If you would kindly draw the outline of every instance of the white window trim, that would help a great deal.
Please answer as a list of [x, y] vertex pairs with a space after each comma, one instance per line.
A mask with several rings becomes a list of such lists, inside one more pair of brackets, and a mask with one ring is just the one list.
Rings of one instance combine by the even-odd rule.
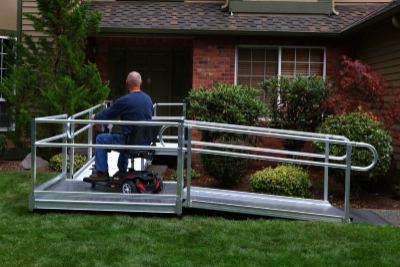
[[236, 45], [235, 52], [235, 71], [234, 84], [237, 85], [238, 73], [238, 49], [241, 48], [278, 48], [278, 76], [281, 76], [282, 54], [282, 49], [287, 48], [291, 48], [291, 49], [295, 48], [302, 49], [308, 48], [306, 49], [323, 49], [324, 51], [324, 55], [323, 74], [323, 78], [327, 77], [326, 76], [326, 47], [322, 46], [289, 46], [269, 45]]
[[[238, 75], [238, 49], [241, 48], [249, 48], [249, 49], [253, 48], [257, 49], [258, 48], [274, 48], [274, 49], [278, 48], [278, 71], [277, 76], [279, 77], [283, 75], [281, 75], [282, 63], [282, 49], [287, 48], [292, 48], [290, 49], [296, 48], [303, 49], [307, 48], [308, 49], [323, 49], [324, 52], [323, 57], [324, 62], [323, 63], [323, 79], [327, 78], [326, 77], [326, 47], [322, 46], [290, 46], [268, 45], [236, 45], [235, 50], [235, 71], [234, 84], [237, 85]], [[278, 93], [278, 107], [280, 104], [280, 96]], [[267, 120], [269, 121], [271, 119], [262, 118], [258, 118], [261, 120]], [[263, 97], [265, 101], [265, 95], [263, 92]], [[310, 59], [308, 62], [310, 63]]]
[[[0, 133], [2, 132], [6, 132], [8, 131], [8, 127], [0, 127]], [[0, 93], [0, 102], [1, 102], [5, 103], [6, 101]], [[2, 40], [5, 39], [9, 39], [9, 36], [4, 36], [0, 35], [0, 39]], [[0, 60], [0, 70], [3, 69], [3, 60]], [[10, 125], [10, 129], [12, 129], [13, 130], [15, 125], [13, 123]], [[0, 74], [0, 82], [2, 82], [3, 77], [1, 76], [1, 72]], [[0, 50], [1, 49], [4, 47], [0, 46]], [[5, 51], [1, 50], [2, 54]]]

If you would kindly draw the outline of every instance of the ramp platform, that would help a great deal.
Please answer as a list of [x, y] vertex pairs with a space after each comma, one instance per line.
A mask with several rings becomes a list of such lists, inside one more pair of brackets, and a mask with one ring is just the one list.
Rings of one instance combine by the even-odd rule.
[[165, 182], [163, 192], [156, 194], [122, 194], [121, 189], [98, 186], [92, 188], [91, 184], [78, 180], [64, 179], [43, 190], [35, 190], [34, 194], [35, 200], [35, 205], [34, 209], [49, 209], [72, 210], [103, 211], [128, 212], [144, 212], [167, 213], [177, 213], [175, 208], [177, 199], [176, 196], [176, 182]]

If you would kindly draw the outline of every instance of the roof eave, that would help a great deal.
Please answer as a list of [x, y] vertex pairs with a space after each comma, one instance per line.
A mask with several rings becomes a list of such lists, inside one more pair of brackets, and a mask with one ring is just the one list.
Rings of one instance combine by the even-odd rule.
[[233, 36], [231, 35], [240, 36], [271, 36], [294, 37], [338, 37], [340, 34], [340, 32], [316, 32], [294, 31], [262, 31], [240, 30], [210, 30], [180, 29], [149, 28], [131, 28], [109, 27], [101, 27], [100, 30], [99, 35], [111, 35], [115, 34], [122, 35], [141, 34], [162, 35], [215, 35]]
[[358, 32], [366, 28], [375, 24], [388, 18], [390, 18], [394, 15], [400, 13], [400, 5], [397, 5], [397, 6], [375, 15], [373, 13], [368, 19], [368, 17], [364, 19], [364, 20], [357, 23], [353, 24], [346, 28], [342, 30], [342, 35], [350, 35]]

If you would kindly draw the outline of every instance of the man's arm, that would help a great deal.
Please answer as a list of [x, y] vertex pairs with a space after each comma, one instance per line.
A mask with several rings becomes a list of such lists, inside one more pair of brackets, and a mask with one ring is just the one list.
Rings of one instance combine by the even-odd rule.
[[91, 117], [92, 120], [111, 120], [116, 118], [120, 115], [122, 111], [122, 107], [120, 103], [120, 101], [116, 100], [118, 101], [115, 101], [113, 105], [112, 105], [106, 109], [96, 114], [93, 114]]

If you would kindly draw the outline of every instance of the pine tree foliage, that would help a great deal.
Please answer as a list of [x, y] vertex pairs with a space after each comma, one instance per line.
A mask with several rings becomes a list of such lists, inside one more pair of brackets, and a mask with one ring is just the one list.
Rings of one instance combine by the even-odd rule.
[[85, 60], [85, 48], [88, 36], [99, 31], [99, 26], [102, 16], [100, 12], [89, 12], [90, 1], [74, 0], [37, 0], [39, 14], [35, 15], [26, 13], [22, 14], [27, 18], [32, 21], [35, 31], [43, 33], [43, 37], [36, 39], [29, 35], [23, 35], [23, 43], [12, 38], [11, 45], [12, 49], [8, 49], [9, 62], [13, 62], [9, 66], [8, 74], [0, 88], [1, 93], [5, 96], [10, 107], [9, 111], [10, 121], [14, 122], [15, 130], [10, 133], [15, 145], [22, 146], [30, 135], [30, 126], [31, 116], [46, 116], [66, 113], [71, 115], [106, 100], [110, 90], [107, 84], [103, 84], [96, 65]]

